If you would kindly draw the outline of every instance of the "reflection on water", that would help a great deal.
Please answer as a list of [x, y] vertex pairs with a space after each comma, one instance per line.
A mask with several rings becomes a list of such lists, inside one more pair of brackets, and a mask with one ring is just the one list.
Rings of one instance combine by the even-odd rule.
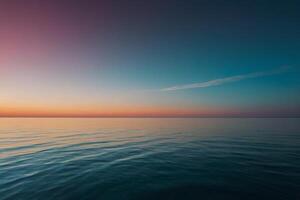
[[184, 199], [299, 199], [300, 179], [300, 119], [150, 119], [121, 118], [107, 119], [51, 119], [45, 118], [37, 119], [9, 119], [1, 118], [0, 123], [0, 199]]

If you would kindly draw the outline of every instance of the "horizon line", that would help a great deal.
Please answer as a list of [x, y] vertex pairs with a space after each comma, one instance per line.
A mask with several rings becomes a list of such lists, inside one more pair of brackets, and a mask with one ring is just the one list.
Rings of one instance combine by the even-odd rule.
[[0, 116], [0, 120], [2, 118], [300, 118], [300, 114], [298, 115], [224, 115], [202, 116]]

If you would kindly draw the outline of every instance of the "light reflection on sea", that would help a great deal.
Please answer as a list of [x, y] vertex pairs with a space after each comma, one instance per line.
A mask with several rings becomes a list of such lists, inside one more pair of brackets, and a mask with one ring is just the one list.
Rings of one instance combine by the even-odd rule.
[[0, 123], [0, 199], [184, 199], [298, 199], [300, 184], [300, 119], [216, 119], [142, 118], [79, 118], [74, 119], [62, 118], [1, 118]]

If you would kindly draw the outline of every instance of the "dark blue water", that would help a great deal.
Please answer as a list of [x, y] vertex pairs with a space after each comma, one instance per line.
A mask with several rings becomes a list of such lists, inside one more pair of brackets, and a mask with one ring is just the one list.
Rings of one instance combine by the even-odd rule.
[[293, 200], [300, 199], [300, 119], [0, 119], [0, 199], [24, 200], [45, 199], [114, 199], [118, 200], [127, 199], [277, 199]]

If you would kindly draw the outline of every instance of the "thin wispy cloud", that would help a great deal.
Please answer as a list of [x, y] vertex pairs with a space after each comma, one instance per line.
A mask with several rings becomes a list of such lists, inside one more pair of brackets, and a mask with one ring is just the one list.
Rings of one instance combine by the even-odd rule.
[[211, 80], [204, 82], [195, 83], [189, 84], [179, 85], [163, 88], [159, 90], [161, 91], [169, 91], [182, 90], [200, 88], [205, 88], [215, 86], [217, 86], [229, 83], [241, 81], [242, 80], [255, 78], [260, 77], [269, 76], [286, 72], [290, 67], [284, 66], [286, 67], [283, 67], [268, 71], [263, 71], [246, 74], [233, 76], [217, 79]]

